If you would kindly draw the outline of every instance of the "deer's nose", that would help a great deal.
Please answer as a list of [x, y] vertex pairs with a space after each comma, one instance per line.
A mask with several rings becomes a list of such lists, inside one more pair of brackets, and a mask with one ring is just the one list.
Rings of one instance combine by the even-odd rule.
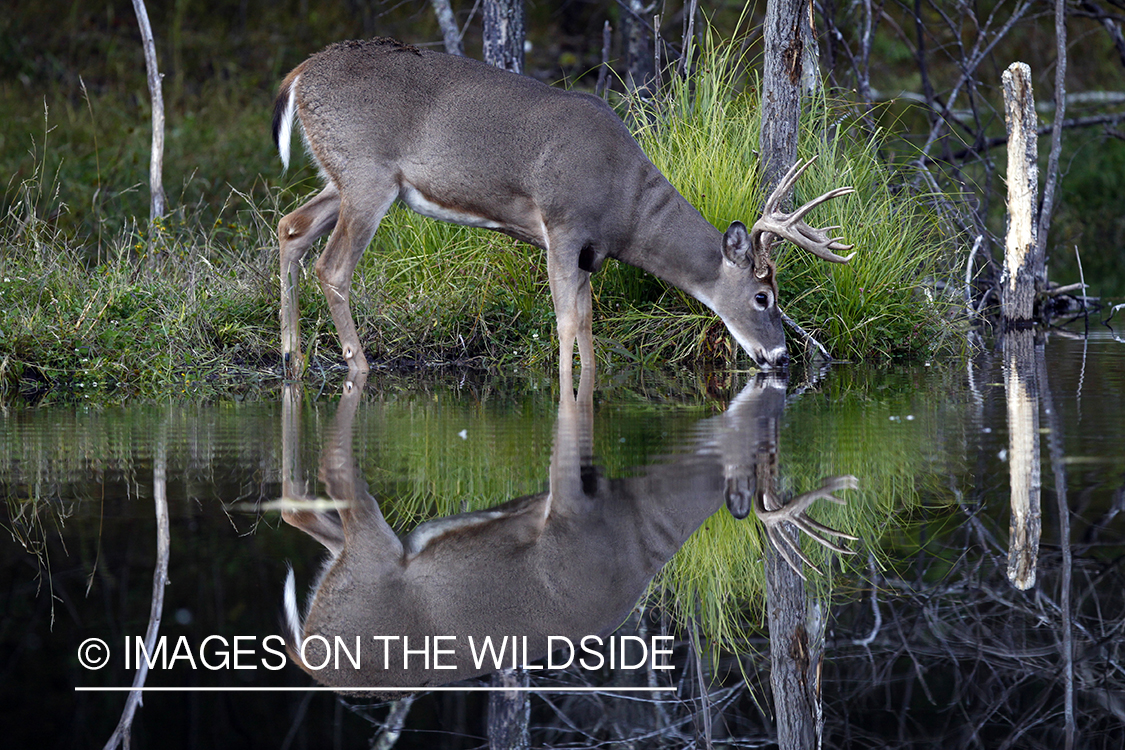
[[790, 361], [787, 351], [783, 346], [768, 352], [759, 350], [754, 358], [760, 367], [765, 370], [775, 370], [773, 369], [786, 370]]

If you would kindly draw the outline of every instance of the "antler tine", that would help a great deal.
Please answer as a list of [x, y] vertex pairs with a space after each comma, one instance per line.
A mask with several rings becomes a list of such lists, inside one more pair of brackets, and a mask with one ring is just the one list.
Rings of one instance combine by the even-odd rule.
[[[810, 211], [817, 206], [837, 197], [856, 192], [855, 188], [851, 186], [845, 186], [836, 188], [820, 196], [809, 201], [790, 214], [791, 219], [795, 221], [801, 220]], [[822, 231], [828, 231], [837, 227], [827, 227]]]
[[849, 186], [836, 188], [806, 203], [791, 213], [786, 213], [780, 209], [780, 205], [803, 173], [815, 161], [815, 157], [803, 163], [798, 161], [790, 168], [766, 201], [761, 218], [755, 222], [750, 231], [751, 240], [758, 253], [768, 257], [768, 243], [762, 241], [762, 234], [772, 234], [787, 240], [825, 260], [838, 263], [846, 263], [856, 255], [841, 256], [832, 251], [847, 252], [855, 246], [842, 243], [842, 237], [830, 237], [827, 233], [841, 227], [835, 226], [819, 229], [810, 226], [802, 220], [812, 209], [832, 199], [855, 192], [854, 187]]
[[[821, 489], [802, 494], [784, 506], [773, 513], [780, 514], [780, 517], [795, 524], [809, 536], [821, 544], [835, 551], [847, 554], [854, 554], [851, 550], [839, 546], [823, 535], [828, 534], [840, 537], [853, 541], [859, 541], [858, 537], [849, 534], [832, 528], [820, 523], [806, 514], [807, 508], [818, 499], [825, 499], [843, 505], [847, 503], [831, 494], [831, 489], [823, 486]], [[856, 487], [841, 486], [840, 489]]]
[[[829, 237], [827, 233], [832, 230], [842, 228], [838, 226], [829, 227], [819, 230], [802, 223], [794, 227], [796, 233], [806, 240], [808, 244], [795, 243], [823, 259], [839, 263], [845, 263], [855, 256], [854, 252], [846, 256], [840, 256], [831, 251], [841, 251], [845, 252], [853, 248], [854, 244], [842, 244], [842, 237]], [[786, 239], [792, 239], [786, 234]]]
[[783, 177], [767, 199], [763, 210], [767, 213], [775, 212], [779, 204], [785, 199], [800, 177], [816, 160], [818, 156], [814, 156], [804, 163], [798, 160], [794, 163]]
[[855, 552], [828, 538], [825, 534], [834, 534], [853, 541], [858, 541], [857, 537], [846, 534], [804, 516], [789, 519], [812, 539], [823, 546], [838, 553], [851, 555]]
[[[835, 476], [822, 478], [820, 489], [813, 492], [826, 493], [830, 493], [845, 489], [856, 490], [859, 486], [859, 479], [853, 475], [837, 475]], [[847, 502], [825, 493], [824, 497], [842, 505]]]

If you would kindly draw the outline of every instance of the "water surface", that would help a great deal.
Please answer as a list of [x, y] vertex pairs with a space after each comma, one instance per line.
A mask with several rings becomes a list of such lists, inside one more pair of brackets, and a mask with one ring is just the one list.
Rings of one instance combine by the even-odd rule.
[[[529, 589], [504, 599], [515, 571], [551, 585], [533, 596], [575, 604], [559, 614], [596, 635], [668, 636], [670, 669], [530, 670], [532, 686], [666, 687], [670, 692], [648, 695], [546, 693], [531, 698], [533, 745], [585, 745], [643, 736], [642, 747], [683, 747], [709, 732], [716, 743], [757, 746], [774, 738], [763, 590], [763, 524], [744, 502], [764, 487], [781, 500], [815, 492], [826, 477], [856, 476], [858, 488], [835, 491], [847, 506], [817, 499], [808, 514], [861, 540], [846, 544], [858, 554], [843, 558], [806, 539], [803, 549], [824, 575], [807, 570], [810, 600], [824, 603], [822, 688], [826, 745], [855, 747], [1120, 747], [1124, 738], [1125, 516], [1125, 346], [1107, 334], [1084, 339], [1054, 333], [1042, 341], [979, 352], [966, 362], [834, 367], [818, 377], [755, 383], [747, 373], [705, 377], [604, 373], [590, 415], [564, 414], [551, 382], [442, 376], [424, 382], [373, 376], [354, 403], [332, 388], [287, 401], [278, 391], [240, 402], [28, 407], [9, 403], [0, 416], [0, 489], [6, 500], [0, 725], [14, 746], [101, 747], [118, 721], [126, 694], [76, 692], [75, 687], [129, 686], [136, 672], [124, 653], [149, 627], [157, 555], [156, 496], [166, 494], [171, 542], [159, 633], [181, 658], [149, 670], [145, 685], [185, 688], [309, 687], [314, 680], [264, 647], [267, 636], [280, 634], [284, 583], [291, 564], [302, 606], [324, 563], [325, 545], [282, 519], [280, 499], [363, 501], [366, 491], [389, 532], [367, 532], [420, 558], [444, 556], [440, 582], [453, 581], [495, 611], [474, 614], [474, 629], [494, 620], [520, 629]], [[379, 698], [338, 698], [331, 693], [201, 692], [146, 693], [132, 736], [137, 747], [353, 746], [377, 735], [389, 709]], [[486, 744], [487, 694], [437, 691], [414, 700], [398, 747], [479, 747]], [[90, 637], [106, 641], [109, 664], [95, 671], [79, 664], [79, 647]], [[632, 582], [613, 588], [606, 581], [645, 580], [659, 568], [643, 608], [632, 608]], [[550, 497], [557, 512], [548, 531], [527, 524]], [[513, 562], [523, 535], [546, 551]], [[417, 578], [388, 608], [422, 599]], [[61, 718], [50, 726], [23, 719], [44, 714]], [[488, 685], [489, 677], [474, 677], [457, 685]]]

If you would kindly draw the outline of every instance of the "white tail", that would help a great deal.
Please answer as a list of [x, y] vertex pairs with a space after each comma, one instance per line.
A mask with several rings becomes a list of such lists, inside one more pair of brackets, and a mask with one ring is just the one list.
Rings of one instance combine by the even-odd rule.
[[576, 340], [584, 371], [594, 371], [590, 277], [608, 257], [635, 265], [688, 292], [716, 312], [749, 355], [763, 368], [782, 367], [788, 362], [769, 245], [777, 235], [836, 263], [847, 259], [833, 253], [850, 248], [800, 219], [812, 205], [851, 191], [840, 187], [788, 216], [778, 210], [800, 172], [790, 173], [771, 197], [761, 221], [751, 230], [734, 221], [723, 234], [706, 221], [647, 159], [620, 119], [598, 97], [560, 90], [467, 58], [418, 49], [389, 39], [338, 43], [306, 60], [283, 80], [275, 106], [273, 131], [283, 162], [287, 163], [292, 119], [299, 118], [310, 152], [328, 183], [318, 195], [279, 222], [282, 350], [287, 376], [296, 378], [302, 369], [297, 292], [301, 260], [318, 236], [333, 232], [316, 266], [352, 376], [369, 371], [349, 307], [350, 280], [359, 259], [389, 207], [397, 198], [422, 215], [456, 223], [492, 229], [545, 249], [560, 344], [560, 373], [570, 384]]
[[290, 86], [290, 95], [284, 100], [282, 109], [277, 115], [278, 119], [274, 122], [276, 144], [284, 167], [288, 169], [290, 158], [290, 151], [292, 136], [292, 129], [296, 112], [296, 98], [292, 93], [298, 82], [298, 76], [294, 76]]
[[[576, 645], [586, 636], [607, 636], [626, 618], [656, 572], [712, 513], [727, 505], [736, 516], [746, 515], [736, 506], [753, 499], [756, 452], [777, 446], [775, 434], [785, 399], [784, 383], [762, 379], [747, 388], [727, 413], [708, 422], [693, 449], [620, 479], [603, 476], [592, 463], [592, 387], [583, 376], [578, 399], [561, 397], [547, 491], [485, 510], [425, 522], [400, 540], [389, 527], [355, 467], [351, 433], [364, 379], [361, 375], [356, 386], [346, 390], [338, 408], [333, 431], [321, 459], [321, 477], [340, 514], [298, 509], [284, 511], [284, 520], [320, 540], [332, 553], [314, 589], [305, 619], [300, 618], [292, 572], [285, 586], [286, 641], [295, 662], [320, 682], [345, 691], [441, 685], [513, 666], [512, 659], [533, 661], [547, 655], [553, 635]], [[361, 664], [332, 663], [324, 646], [338, 640], [353, 654], [361, 652]], [[789, 514], [779, 512], [765, 519], [772, 527], [784, 519], [804, 523], [807, 505], [798, 498]], [[436, 637], [444, 637], [442, 662], [449, 669], [438, 669], [421, 654], [427, 644], [432, 654]], [[501, 663], [482, 656], [486, 638], [496, 650], [508, 639]], [[803, 525], [804, 530], [821, 543], [832, 529]], [[297, 430], [296, 420], [282, 416], [288, 430]], [[283, 409], [294, 410], [296, 399], [285, 399]], [[287, 467], [285, 477], [297, 476], [294, 467]], [[285, 445], [300, 443], [290, 434]], [[730, 472], [747, 475], [737, 482]]]

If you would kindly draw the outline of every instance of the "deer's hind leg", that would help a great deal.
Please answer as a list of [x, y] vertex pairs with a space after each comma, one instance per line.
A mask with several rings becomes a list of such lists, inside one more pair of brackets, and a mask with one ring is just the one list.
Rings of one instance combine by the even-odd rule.
[[281, 347], [285, 377], [289, 379], [298, 379], [304, 366], [300, 350], [300, 331], [298, 294], [300, 281], [301, 262], [315, 240], [336, 226], [340, 203], [339, 193], [335, 185], [330, 183], [317, 195], [299, 208], [282, 218], [278, 226], [278, 233], [280, 253], [281, 305], [280, 313]]
[[352, 277], [363, 252], [371, 241], [381, 220], [398, 195], [399, 188], [392, 178], [378, 181], [369, 181], [350, 189], [341, 197], [338, 219], [324, 251], [316, 263], [316, 271], [338, 333], [343, 355], [348, 365], [350, 378], [369, 373], [369, 367], [356, 331], [349, 300]]

